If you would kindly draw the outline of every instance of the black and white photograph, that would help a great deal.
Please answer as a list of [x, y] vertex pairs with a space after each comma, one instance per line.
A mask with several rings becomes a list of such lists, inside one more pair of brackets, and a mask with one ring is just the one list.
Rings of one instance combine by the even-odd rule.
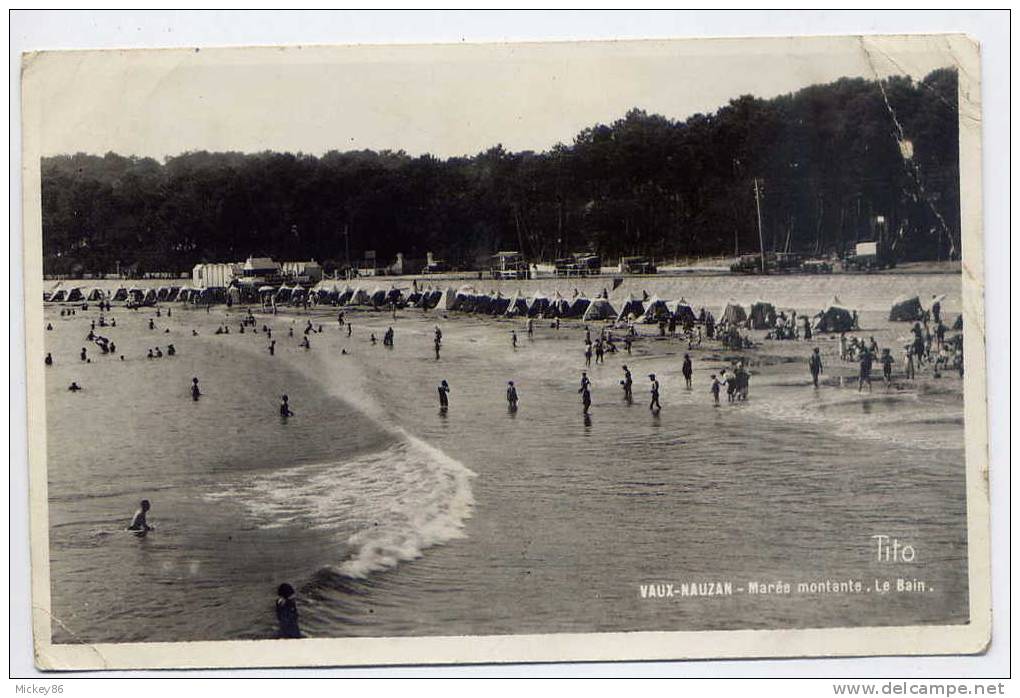
[[965, 35], [910, 36], [39, 52], [23, 56], [26, 317], [36, 661], [43, 668], [204, 667], [966, 653], [982, 652], [990, 640], [979, 47]]

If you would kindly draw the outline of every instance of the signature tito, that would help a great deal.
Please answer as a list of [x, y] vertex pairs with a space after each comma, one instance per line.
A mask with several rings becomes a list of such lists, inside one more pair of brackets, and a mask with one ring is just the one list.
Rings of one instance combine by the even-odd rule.
[[875, 541], [877, 558], [877, 562], [903, 562], [910, 563], [916, 561], [916, 551], [914, 547], [908, 543], [901, 543], [898, 539], [882, 534], [877, 534], [870, 537]]

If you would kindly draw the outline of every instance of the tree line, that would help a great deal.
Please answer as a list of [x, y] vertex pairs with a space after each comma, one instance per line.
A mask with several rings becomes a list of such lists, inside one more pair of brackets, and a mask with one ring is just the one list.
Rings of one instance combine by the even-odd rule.
[[78, 154], [43, 158], [41, 165], [44, 272], [50, 274], [186, 271], [198, 262], [240, 260], [253, 253], [285, 259], [316, 258], [329, 270], [362, 258], [367, 249], [386, 261], [399, 252], [415, 260], [430, 252], [456, 266], [471, 267], [498, 250], [520, 250], [531, 260], [550, 261], [576, 251], [593, 251], [607, 259], [640, 254], [660, 260], [757, 252], [762, 241], [766, 249], [816, 255], [842, 252], [855, 241], [883, 236], [901, 260], [958, 257], [960, 244], [957, 76], [954, 69], [938, 69], [918, 82], [899, 75], [880, 81], [847, 78], [770, 99], [740, 96], [711, 114], [696, 114], [682, 121], [633, 109], [615, 123], [595, 125], [544, 152], [509, 152], [499, 144], [472, 157], [411, 156], [402, 151], [331, 151], [321, 156], [286, 153], [190, 152], [164, 159]]

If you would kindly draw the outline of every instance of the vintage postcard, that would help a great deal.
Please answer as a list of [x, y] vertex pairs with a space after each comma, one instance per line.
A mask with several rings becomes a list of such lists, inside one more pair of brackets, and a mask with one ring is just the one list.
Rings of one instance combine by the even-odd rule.
[[981, 118], [979, 46], [963, 35], [920, 35], [564, 43], [59, 51], [23, 55], [23, 164], [33, 608], [37, 666], [46, 669], [220, 667], [979, 653], [991, 641], [980, 158]]

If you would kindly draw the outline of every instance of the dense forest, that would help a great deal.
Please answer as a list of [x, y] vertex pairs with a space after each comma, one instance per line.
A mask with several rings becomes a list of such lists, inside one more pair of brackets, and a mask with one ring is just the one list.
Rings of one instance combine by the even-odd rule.
[[284, 259], [316, 258], [331, 270], [374, 249], [383, 261], [402, 251], [408, 258], [423, 258], [428, 250], [456, 265], [470, 266], [499, 249], [521, 250], [532, 260], [551, 260], [577, 250], [593, 250], [608, 259], [641, 253], [659, 260], [758, 251], [759, 239], [754, 184], [758, 185], [765, 248], [818, 255], [841, 251], [854, 241], [875, 236], [877, 219], [900, 260], [958, 257], [960, 236], [956, 71], [941, 68], [918, 82], [902, 76], [878, 82], [848, 78], [767, 100], [742, 95], [712, 114], [698, 114], [680, 121], [634, 109], [613, 124], [593, 126], [545, 152], [509, 152], [499, 145], [472, 157], [441, 158], [387, 151], [329, 152], [321, 156], [268, 152], [254, 154], [191, 152], [164, 159], [76, 154], [43, 158], [41, 181], [44, 271], [49, 274], [103, 273], [126, 267], [136, 272], [189, 270], [196, 262], [238, 260], [257, 253]]

